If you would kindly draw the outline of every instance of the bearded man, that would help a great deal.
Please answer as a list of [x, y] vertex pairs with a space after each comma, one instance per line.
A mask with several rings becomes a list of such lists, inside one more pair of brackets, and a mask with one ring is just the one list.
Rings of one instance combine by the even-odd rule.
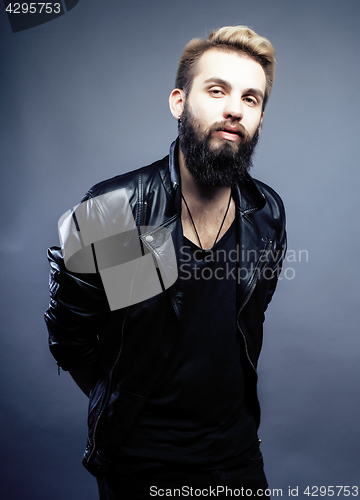
[[[192, 487], [205, 496], [240, 495], [264, 496], [267, 486], [257, 432], [261, 413], [256, 392], [257, 376], [256, 367], [262, 343], [264, 313], [274, 293], [285, 252], [285, 219], [282, 201], [272, 189], [251, 177], [249, 171], [274, 77], [274, 50], [270, 42], [245, 26], [223, 27], [203, 39], [193, 39], [185, 48], [180, 60], [175, 87], [170, 96], [170, 110], [178, 121], [179, 137], [171, 146], [169, 156], [142, 169], [102, 182], [89, 190], [63, 233], [63, 251], [56, 247], [50, 248], [51, 278], [51, 304], [45, 316], [50, 336], [50, 348], [59, 365], [70, 372], [76, 383], [89, 397], [89, 436], [82, 464], [98, 479], [100, 499], [132, 499], [153, 496], [188, 495]], [[113, 230], [106, 240], [113, 248], [105, 252], [110, 263], [101, 266], [100, 236], [94, 236], [84, 251], [91, 248], [95, 261], [95, 272], [86, 272], [88, 266], [78, 261], [72, 269], [65, 254], [86, 236], [82, 216], [92, 220], [92, 234], [102, 230], [106, 220], [124, 222], [121, 244], [129, 249], [131, 228], [124, 221], [134, 220], [142, 251], [137, 261], [149, 256], [154, 259], [161, 288], [151, 291], [148, 278], [141, 281], [149, 294], [133, 299], [136, 279], [131, 275], [128, 286], [117, 278], [114, 262], [120, 243]], [[165, 278], [171, 265], [164, 257], [171, 241], [175, 252], [177, 276], [169, 283]], [[132, 290], [126, 307], [118, 299], [126, 287]], [[136, 258], [128, 251], [126, 263]]]

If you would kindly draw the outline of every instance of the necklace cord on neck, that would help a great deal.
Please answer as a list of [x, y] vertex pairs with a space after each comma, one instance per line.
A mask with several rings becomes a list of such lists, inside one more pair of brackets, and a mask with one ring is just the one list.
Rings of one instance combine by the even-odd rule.
[[[194, 229], [201, 249], [204, 250], [195, 224], [191, 213], [189, 207], [183, 194], [182, 192], [181, 194], [182, 198], [184, 202], [188, 212]], [[216, 237], [212, 246], [213, 248], [218, 240], [218, 239], [224, 224], [230, 207], [232, 195], [230, 190], [230, 195], [226, 211], [223, 219]]]

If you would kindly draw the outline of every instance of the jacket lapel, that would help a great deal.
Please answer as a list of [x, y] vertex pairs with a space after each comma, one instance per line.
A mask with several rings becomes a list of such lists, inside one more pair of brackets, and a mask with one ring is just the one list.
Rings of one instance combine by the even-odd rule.
[[266, 202], [264, 195], [258, 188], [252, 178], [248, 176], [245, 182], [240, 186], [233, 190], [233, 194], [237, 208], [237, 244], [238, 258], [237, 281], [237, 299], [238, 311], [241, 311], [248, 300], [253, 290], [260, 273], [266, 262], [271, 243], [268, 237], [263, 234], [252, 220], [251, 214], [261, 209], [265, 206]]

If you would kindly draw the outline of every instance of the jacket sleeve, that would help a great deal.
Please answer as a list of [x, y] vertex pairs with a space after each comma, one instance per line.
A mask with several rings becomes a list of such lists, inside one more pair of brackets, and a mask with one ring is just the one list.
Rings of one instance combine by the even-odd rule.
[[45, 320], [49, 334], [49, 347], [59, 366], [66, 370], [73, 370], [82, 368], [96, 362], [98, 354], [98, 347], [99, 333], [110, 312], [106, 297], [99, 274], [81, 274], [68, 271], [64, 264], [61, 249], [57, 247], [53, 247], [48, 250], [48, 258], [51, 266], [49, 282], [50, 290], [50, 302], [49, 307], [45, 314]]
[[[278, 230], [277, 237], [271, 250], [271, 257], [270, 261], [271, 271], [270, 275], [271, 275], [266, 298], [265, 311], [272, 299], [281, 273], [283, 262], [285, 258], [287, 247], [286, 223], [285, 210], [282, 201], [278, 196], [277, 211], [277, 222]], [[269, 279], [269, 274], [266, 274], [267, 279]]]

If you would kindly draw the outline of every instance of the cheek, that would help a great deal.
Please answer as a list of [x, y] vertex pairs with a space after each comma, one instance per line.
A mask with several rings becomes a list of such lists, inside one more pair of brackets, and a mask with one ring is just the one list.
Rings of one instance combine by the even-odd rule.
[[211, 102], [213, 103], [209, 103], [202, 105], [194, 106], [193, 110], [193, 114], [202, 125], [207, 128], [215, 123], [224, 120], [221, 112], [221, 108], [218, 103]]
[[190, 109], [194, 117], [200, 122], [206, 126], [208, 126], [218, 121], [222, 121], [221, 105], [220, 100], [211, 99], [211, 100], [204, 97], [190, 104]]
[[248, 132], [252, 135], [254, 134], [258, 127], [260, 123], [261, 117], [261, 113], [256, 112], [258, 113], [252, 113], [243, 121], [247, 123], [243, 123]]

